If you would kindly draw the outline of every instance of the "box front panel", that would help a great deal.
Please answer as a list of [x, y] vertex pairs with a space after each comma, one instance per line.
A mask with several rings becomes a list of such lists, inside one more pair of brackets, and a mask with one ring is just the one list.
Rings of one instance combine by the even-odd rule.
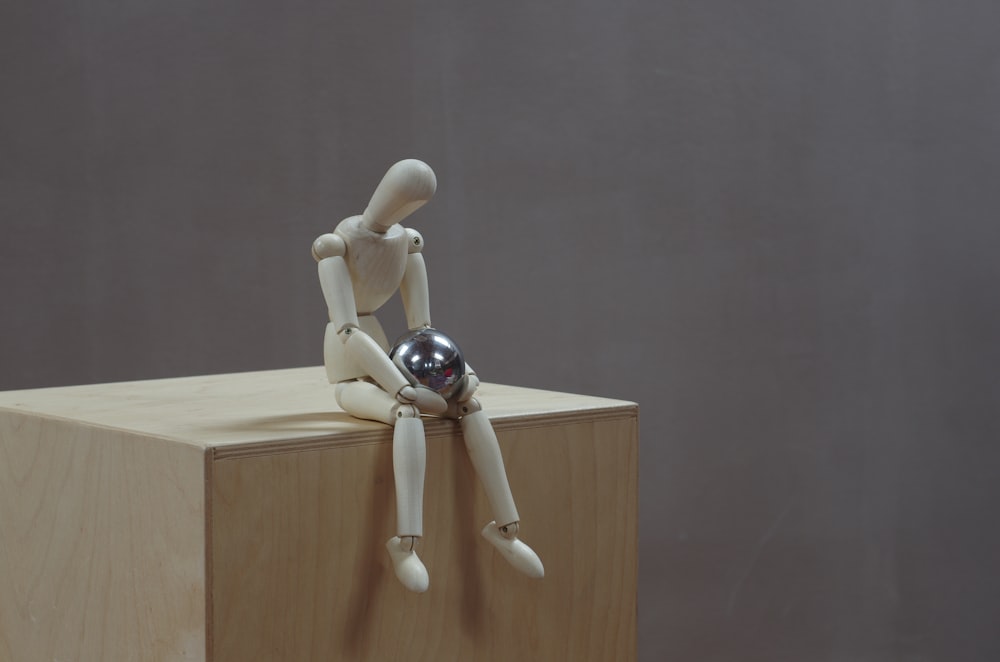
[[408, 592], [396, 581], [383, 544], [394, 532], [394, 496], [390, 432], [378, 443], [220, 460], [213, 464], [211, 543], [212, 613], [210, 632], [215, 662], [343, 660], [629, 660], [635, 657], [637, 423], [634, 415], [616, 419], [498, 430], [511, 484], [522, 519], [522, 538], [536, 550], [546, 565], [546, 578], [534, 581], [517, 573], [478, 533], [492, 517], [459, 434], [428, 439], [424, 524], [425, 536], [418, 551], [430, 574], [430, 591], [420, 595]]

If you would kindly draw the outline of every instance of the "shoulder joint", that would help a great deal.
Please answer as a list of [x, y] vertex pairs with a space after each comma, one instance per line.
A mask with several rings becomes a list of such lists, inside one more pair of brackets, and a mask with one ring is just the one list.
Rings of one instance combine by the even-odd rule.
[[333, 233], [328, 233], [322, 235], [313, 242], [312, 249], [312, 256], [318, 261], [331, 257], [346, 255], [346, 244], [342, 238]]

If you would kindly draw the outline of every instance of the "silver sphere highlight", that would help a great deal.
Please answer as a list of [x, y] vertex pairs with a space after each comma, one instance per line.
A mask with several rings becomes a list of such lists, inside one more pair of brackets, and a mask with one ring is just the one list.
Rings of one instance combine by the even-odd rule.
[[410, 332], [398, 339], [390, 352], [390, 358], [412, 386], [421, 386], [431, 389], [447, 399], [455, 392], [465, 374], [465, 360], [457, 344], [444, 334], [434, 328], [428, 328]]

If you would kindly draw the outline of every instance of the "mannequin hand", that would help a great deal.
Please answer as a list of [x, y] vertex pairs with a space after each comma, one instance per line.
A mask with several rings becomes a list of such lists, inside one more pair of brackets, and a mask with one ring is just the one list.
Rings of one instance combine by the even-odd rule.
[[403, 404], [412, 404], [416, 403], [418, 398], [416, 390], [414, 387], [407, 385], [400, 389], [395, 396], [398, 401]]
[[416, 388], [416, 406], [424, 413], [439, 415], [444, 413], [448, 408], [448, 403], [440, 394], [428, 388]]
[[464, 376], [464, 384], [457, 398], [458, 403], [462, 403], [466, 402], [472, 398], [479, 386], [479, 381], [476, 375], [471, 373]]
[[419, 387], [405, 386], [397, 393], [396, 398], [400, 403], [405, 404], [414, 405], [422, 412], [432, 414], [440, 414], [445, 412], [448, 407], [447, 403], [441, 395], [427, 388]]

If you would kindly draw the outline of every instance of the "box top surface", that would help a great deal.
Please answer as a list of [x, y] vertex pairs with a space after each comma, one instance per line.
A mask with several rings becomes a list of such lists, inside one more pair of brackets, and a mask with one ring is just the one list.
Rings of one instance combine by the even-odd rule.
[[[307, 448], [391, 439], [391, 429], [384, 424], [356, 419], [339, 408], [322, 366], [268, 371], [0, 392], [0, 411], [77, 421], [86, 425], [111, 428], [213, 449], [216, 455], [285, 451], [295, 447]], [[624, 401], [484, 383], [476, 394], [497, 429], [570, 421], [634, 415], [637, 405]], [[449, 420], [425, 419], [428, 436], [449, 434], [457, 423]]]

